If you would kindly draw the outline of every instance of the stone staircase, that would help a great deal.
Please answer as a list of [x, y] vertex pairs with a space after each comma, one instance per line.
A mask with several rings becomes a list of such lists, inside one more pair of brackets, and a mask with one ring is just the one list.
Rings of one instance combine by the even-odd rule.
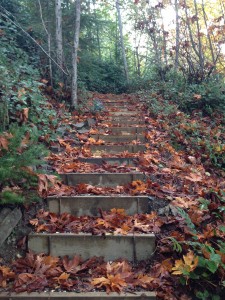
[[[80, 254], [84, 260], [94, 256], [104, 256], [105, 260], [112, 261], [121, 257], [136, 262], [150, 258], [155, 246], [155, 238], [154, 234], [140, 234], [116, 235], [107, 234], [102, 236], [87, 234], [56, 233], [52, 234], [46, 233], [34, 233], [29, 235], [28, 240], [28, 247], [35, 252], [58, 256]], [[82, 158], [81, 161], [100, 165], [106, 162], [109, 164], [124, 164], [127, 166], [135, 166], [136, 162], [132, 157], [123, 158], [115, 157], [115, 154], [125, 151], [130, 153], [143, 152], [145, 149], [145, 126], [141, 111], [135, 110], [131, 111], [131, 103], [116, 96], [104, 101], [104, 107], [109, 111], [109, 115], [106, 120], [102, 120], [98, 125], [98, 130], [102, 133], [92, 137], [96, 140], [100, 139], [108, 143], [105, 145], [90, 145], [93, 157], [89, 158]], [[108, 211], [113, 208], [124, 208], [127, 214], [132, 215], [138, 213], [147, 213], [148, 209], [148, 196], [128, 196], [122, 195], [102, 196], [78, 195], [80, 196], [60, 197], [49, 197], [47, 200], [50, 212], [61, 213], [66, 212], [78, 216], [86, 215], [97, 216], [99, 207], [103, 210]], [[108, 295], [103, 292], [72, 293], [54, 292], [23, 294], [0, 295], [0, 299], [28, 299], [32, 300], [41, 299], [110, 299], [156, 299], [155, 293], [143, 291], [132, 294], [123, 294], [111, 293]], [[95, 186], [108, 186], [113, 187], [130, 183], [135, 180], [145, 180], [145, 175], [138, 172], [132, 172], [128, 173], [71, 173], [62, 175], [63, 181], [68, 185], [74, 186], [79, 183], [86, 183]], [[99, 157], [99, 153], [111, 153], [111, 158], [105, 158]], [[112, 127], [105, 127], [109, 122]], [[108, 135], [104, 134], [107, 129]], [[98, 157], [95, 156], [97, 152]]]

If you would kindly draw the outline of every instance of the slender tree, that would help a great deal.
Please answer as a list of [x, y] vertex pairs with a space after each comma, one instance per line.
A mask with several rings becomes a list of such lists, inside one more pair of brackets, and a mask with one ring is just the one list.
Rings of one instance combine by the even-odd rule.
[[57, 63], [61, 66], [59, 67], [63, 68], [63, 48], [62, 31], [62, 0], [56, 0], [55, 4], [55, 8], [56, 26], [56, 51]]
[[123, 35], [123, 25], [121, 15], [120, 8], [120, 4], [118, 0], [116, 0], [116, 6], [118, 18], [118, 22], [120, 34], [120, 42], [122, 53], [123, 58], [124, 66], [125, 75], [127, 83], [129, 83], [129, 75], [128, 66], [127, 62], [125, 49]]
[[210, 34], [208, 28], [207, 20], [207, 16], [206, 14], [204, 0], [202, 0], [202, 9], [204, 21], [207, 33], [208, 43], [209, 41], [209, 46], [211, 54], [213, 65], [215, 65], [216, 61], [214, 52], [213, 45]]
[[[51, 34], [49, 29], [48, 31], [48, 29], [43, 18], [42, 8], [41, 1], [42, 0], [38, 0], [40, 11], [40, 15], [43, 27], [45, 32], [47, 36], [48, 44], [48, 49], [49, 65], [49, 75], [51, 86], [53, 85], [52, 69], [51, 52]], [[47, 0], [47, 4], [48, 6], [48, 2]]]
[[176, 21], [176, 38], [175, 55], [175, 68], [176, 72], [179, 64], [179, 57], [180, 41], [180, 33], [179, 16], [179, 11], [178, 0], [175, 0], [175, 5]]
[[76, 5], [75, 14], [76, 12], [75, 21], [75, 27], [74, 40], [72, 56], [72, 69], [73, 67], [72, 76], [72, 84], [71, 101], [71, 105], [72, 107], [76, 107], [78, 103], [77, 90], [77, 69], [78, 53], [79, 43], [80, 27], [81, 7], [81, 0], [76, 0]]

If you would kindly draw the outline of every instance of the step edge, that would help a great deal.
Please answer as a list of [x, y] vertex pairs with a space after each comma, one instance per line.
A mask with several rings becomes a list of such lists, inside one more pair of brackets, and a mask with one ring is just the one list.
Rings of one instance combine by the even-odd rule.
[[67, 298], [76, 299], [88, 298], [92, 299], [93, 296], [96, 300], [98, 296], [100, 300], [101, 299], [118, 299], [126, 297], [127, 298], [153, 299], [156, 299], [156, 292], [143, 291], [141, 292], [135, 292], [134, 294], [128, 293], [123, 293], [119, 294], [115, 293], [106, 294], [106, 292], [85, 292], [81, 293], [71, 292], [33, 292], [29, 293], [25, 292], [21, 293], [10, 292], [6, 292], [0, 293], [0, 299], [30, 299], [34, 297], [38, 299], [47, 299], [52, 298], [63, 299]]
[[147, 233], [149, 234], [142, 233], [144, 234], [136, 233], [128, 233], [127, 235], [117, 234], [116, 235], [109, 233], [103, 236], [101, 235], [94, 235], [90, 233], [77, 233], [79, 234], [73, 233], [48, 233], [42, 232], [44, 233], [31, 233], [27, 236], [30, 237], [70, 237], [90, 237], [97, 238], [95, 237], [106, 239], [107, 237], [122, 238], [120, 237], [127, 238], [134, 238], [132, 237], [139, 238], [144, 238], [142, 237], [150, 238], [154, 238], [155, 240], [155, 234], [153, 233]]
[[115, 196], [113, 195], [105, 195], [107, 196], [101, 195], [92, 195], [74, 196], [49, 196], [48, 195], [47, 200], [58, 199], [66, 199], [70, 198], [79, 199], [90, 198], [109, 199], [113, 197], [114, 198], [122, 198], [127, 199], [125, 198], [134, 199], [148, 199], [148, 196], [142, 196], [144, 195], [137, 196], [121, 195], [115, 194]]

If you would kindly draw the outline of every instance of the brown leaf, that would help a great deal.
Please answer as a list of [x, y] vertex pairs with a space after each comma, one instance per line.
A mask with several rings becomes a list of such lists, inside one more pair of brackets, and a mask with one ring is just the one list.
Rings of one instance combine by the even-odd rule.
[[9, 142], [7, 138], [3, 136], [0, 136], [0, 148], [2, 148], [6, 150], [8, 150], [8, 148]]
[[8, 267], [4, 266], [0, 266], [0, 287], [6, 288], [7, 284], [7, 283], [10, 279], [14, 279], [15, 277], [15, 273]]
[[81, 270], [81, 266], [80, 265], [82, 261], [81, 257], [77, 255], [78, 256], [74, 256], [71, 260], [66, 256], [62, 259], [63, 267], [65, 268], [66, 272], [73, 274], [75, 274]]

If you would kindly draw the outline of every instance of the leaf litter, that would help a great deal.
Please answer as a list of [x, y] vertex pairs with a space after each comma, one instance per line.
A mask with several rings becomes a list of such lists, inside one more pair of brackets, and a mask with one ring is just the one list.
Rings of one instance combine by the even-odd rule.
[[[137, 171], [144, 172], [148, 179], [144, 182], [137, 180], [125, 186], [118, 186], [114, 188], [94, 186], [82, 183], [74, 187], [64, 185], [54, 176], [39, 177], [39, 192], [41, 196], [46, 197], [50, 195], [62, 196], [87, 194], [102, 195], [122, 194], [127, 195], [146, 195], [168, 200], [168, 208], [161, 211], [162, 215], [146, 214], [154, 216], [153, 220], [146, 220], [144, 214], [129, 218], [121, 211], [112, 211], [95, 218], [84, 216], [78, 218], [67, 214], [58, 216], [48, 212], [41, 211], [36, 219], [31, 221], [37, 231], [58, 230], [91, 230], [93, 234], [110, 231], [115, 234], [126, 234], [135, 230], [143, 234], [149, 230], [157, 232], [156, 237], [156, 247], [153, 261], [141, 262], [137, 265], [133, 265], [125, 260], [120, 260], [113, 262], [104, 262], [102, 258], [94, 258], [84, 261], [79, 257], [68, 258], [46, 256], [42, 254], [27, 253], [25, 257], [18, 259], [10, 266], [0, 263], [0, 285], [3, 290], [13, 290], [17, 292], [28, 291], [42, 291], [47, 289], [73, 291], [91, 291], [96, 290], [110, 292], [134, 292], [140, 290], [156, 290], [159, 299], [178, 299], [185, 300], [192, 299], [193, 291], [202, 287], [191, 276], [199, 276], [200, 264], [203, 259], [208, 269], [213, 275], [204, 282], [206, 288], [213, 291], [213, 287], [218, 285], [225, 274], [221, 263], [225, 263], [224, 252], [220, 246], [224, 238], [224, 192], [225, 186], [224, 173], [215, 168], [210, 164], [208, 155], [204, 154], [205, 144], [204, 140], [199, 142], [200, 151], [193, 148], [191, 139], [185, 132], [190, 132], [196, 124], [196, 120], [189, 119], [185, 120], [183, 113], [178, 111], [165, 119], [163, 115], [153, 116], [149, 115], [144, 104], [130, 105], [129, 110], [142, 108], [145, 125], [137, 126], [145, 128], [146, 151], [142, 153], [131, 153], [122, 151], [112, 157], [128, 157], [136, 159], [136, 169], [124, 166], [123, 172]], [[111, 127], [122, 127], [108, 121], [108, 113], [102, 113], [96, 116], [97, 121], [87, 133], [79, 133], [73, 129], [72, 124], [86, 122], [92, 115], [66, 117], [61, 119], [61, 124], [71, 128], [68, 136], [61, 137], [51, 145], [58, 145], [61, 153], [53, 153], [49, 156], [48, 161], [52, 169], [60, 173], [75, 172], [119, 172], [118, 166], [106, 165], [100, 169], [97, 165], [81, 162], [78, 158], [99, 157], [107, 158], [113, 156], [105, 151], [100, 151], [94, 154], [91, 149], [91, 145], [113, 145], [90, 136], [94, 134], [112, 134]], [[199, 129], [204, 137], [209, 133], [219, 139], [222, 135], [220, 125], [211, 129], [209, 119], [198, 120]], [[177, 141], [185, 147], [178, 149], [171, 143], [171, 131]], [[225, 150], [219, 143], [211, 148], [219, 155]], [[3, 135], [0, 140], [0, 146], [5, 150], [8, 146], [7, 141]], [[173, 122], [174, 118], [179, 118], [183, 121], [178, 124], [179, 130], [175, 129]], [[98, 95], [98, 98], [110, 101], [112, 95]], [[83, 147], [73, 146], [75, 137]], [[214, 256], [217, 264], [208, 263]], [[130, 143], [115, 143], [119, 145], [125, 145]], [[180, 282], [182, 276], [186, 281]], [[157, 223], [155, 231], [153, 223]], [[90, 224], [95, 225], [92, 229]], [[200, 243], [202, 248], [198, 248]]]

